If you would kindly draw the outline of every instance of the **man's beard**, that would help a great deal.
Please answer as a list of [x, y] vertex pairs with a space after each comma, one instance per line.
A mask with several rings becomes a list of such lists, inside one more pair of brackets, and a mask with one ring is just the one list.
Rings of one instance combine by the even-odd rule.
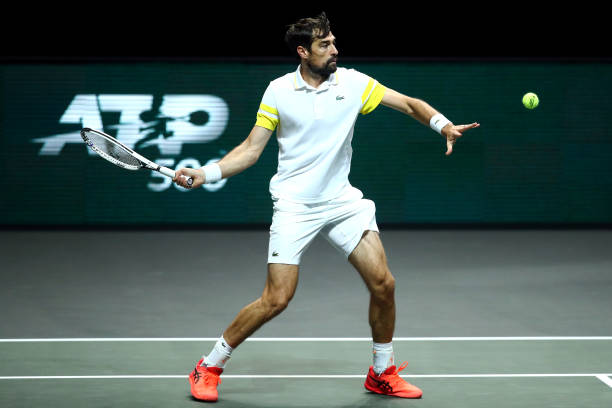
[[[337, 68], [337, 58], [330, 58], [332, 59], [328, 60], [326, 64], [321, 67], [317, 67], [308, 62], [308, 66], [311, 71], [315, 74], [320, 75], [322, 78], [327, 79], [332, 73], [336, 72]], [[336, 65], [332, 66], [332, 62], [336, 62]]]

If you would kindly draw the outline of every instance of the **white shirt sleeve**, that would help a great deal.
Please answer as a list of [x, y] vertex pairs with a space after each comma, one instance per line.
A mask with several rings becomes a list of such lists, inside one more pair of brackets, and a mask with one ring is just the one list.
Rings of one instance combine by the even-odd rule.
[[355, 86], [358, 90], [361, 97], [361, 106], [360, 113], [367, 114], [371, 112], [380, 104], [386, 88], [377, 81], [369, 76], [353, 69], [350, 69]]
[[280, 120], [273, 89], [273, 85], [274, 84], [270, 83], [265, 91], [257, 113], [256, 125], [260, 126], [273, 131], [275, 130]]

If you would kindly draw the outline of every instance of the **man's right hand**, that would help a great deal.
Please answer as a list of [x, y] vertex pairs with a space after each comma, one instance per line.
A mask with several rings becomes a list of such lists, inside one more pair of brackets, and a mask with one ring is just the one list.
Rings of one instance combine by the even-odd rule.
[[[205, 183], [205, 175], [202, 169], [182, 168], [178, 170], [177, 169], [175, 177], [173, 180], [176, 184], [185, 188], [189, 188], [191, 189], [199, 187]], [[187, 185], [187, 180], [189, 177], [193, 178], [193, 182], [191, 186]]]

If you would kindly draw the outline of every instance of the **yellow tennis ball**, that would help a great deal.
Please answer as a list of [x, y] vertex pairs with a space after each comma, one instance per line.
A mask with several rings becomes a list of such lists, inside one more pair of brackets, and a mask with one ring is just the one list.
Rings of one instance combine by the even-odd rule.
[[529, 92], [523, 96], [522, 101], [523, 105], [528, 109], [533, 109], [537, 107], [539, 103], [539, 99], [537, 95], [535, 93]]

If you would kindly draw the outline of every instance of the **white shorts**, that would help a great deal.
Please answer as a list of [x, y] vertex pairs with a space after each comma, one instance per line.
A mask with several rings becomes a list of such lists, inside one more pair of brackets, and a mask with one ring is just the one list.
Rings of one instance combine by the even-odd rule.
[[268, 263], [277, 263], [299, 265], [302, 256], [319, 232], [339, 251], [347, 258], [355, 248], [366, 230], [379, 231], [375, 217], [375, 205], [373, 201], [364, 199], [362, 192], [351, 186], [346, 193], [336, 199], [321, 203], [313, 204], [301, 204], [282, 199], [273, 198], [273, 217], [270, 232]]

